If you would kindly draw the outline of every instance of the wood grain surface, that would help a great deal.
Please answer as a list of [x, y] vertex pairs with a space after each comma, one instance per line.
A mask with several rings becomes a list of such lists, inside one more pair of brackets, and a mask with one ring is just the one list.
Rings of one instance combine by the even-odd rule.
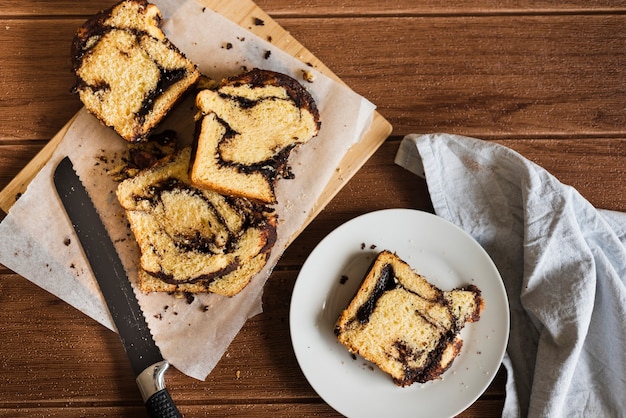
[[[564, 1], [535, 0], [491, 2], [476, 0], [454, 4], [440, 0], [344, 1], [258, 0], [257, 4], [345, 83], [377, 105], [379, 113], [393, 125], [393, 133], [289, 247], [268, 282], [264, 296], [264, 313], [249, 320], [205, 383], [193, 380], [174, 370], [167, 373], [168, 386], [185, 416], [338, 416], [316, 395], [299, 369], [290, 344], [288, 314], [291, 291], [302, 263], [318, 242], [334, 228], [353, 217], [373, 210], [396, 207], [432, 210], [425, 182], [392, 163], [401, 138], [408, 133], [447, 132], [472, 136], [506, 145], [547, 169], [565, 183], [572, 185], [596, 207], [626, 211], [626, 1]], [[116, 335], [8, 269], [0, 265], [0, 417], [52, 417], [145, 416], [131, 370]], [[69, 91], [74, 82], [70, 71], [69, 44], [76, 28], [91, 14], [114, 3], [109, 1], [0, 1], [0, 44], [4, 50], [0, 71], [0, 189], [4, 189], [82, 106]], [[483, 396], [460, 416], [467, 417], [501, 416], [506, 375], [502, 369]]]

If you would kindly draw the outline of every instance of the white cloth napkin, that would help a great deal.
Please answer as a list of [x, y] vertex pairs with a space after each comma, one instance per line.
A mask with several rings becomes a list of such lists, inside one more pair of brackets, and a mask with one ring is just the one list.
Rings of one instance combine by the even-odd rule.
[[613, 417], [626, 415], [626, 213], [597, 210], [573, 188], [563, 184], [544, 169], [504, 146], [475, 139], [445, 134], [406, 135], [397, 153], [396, 163], [417, 174], [425, 176], [435, 213], [461, 227], [475, 238], [487, 251], [499, 269], [507, 291], [511, 312], [510, 338], [504, 362], [508, 375], [503, 417]]

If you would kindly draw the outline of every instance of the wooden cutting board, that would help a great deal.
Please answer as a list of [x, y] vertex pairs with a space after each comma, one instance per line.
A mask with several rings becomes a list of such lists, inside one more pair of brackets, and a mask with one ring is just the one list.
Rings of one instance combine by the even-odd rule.
[[[309, 64], [327, 76], [338, 82], [345, 84], [320, 61], [251, 0], [200, 0], [201, 3], [264, 39], [271, 40], [271, 43], [305, 63]], [[372, 155], [391, 133], [393, 127], [379, 113], [375, 112], [370, 129], [366, 132], [361, 140], [350, 148], [323, 192], [302, 229], [306, 227], [321, 211], [348, 181]], [[47, 162], [71, 125], [74, 118], [70, 120], [0, 193], [0, 209], [7, 213], [19, 195], [23, 194], [30, 182]]]

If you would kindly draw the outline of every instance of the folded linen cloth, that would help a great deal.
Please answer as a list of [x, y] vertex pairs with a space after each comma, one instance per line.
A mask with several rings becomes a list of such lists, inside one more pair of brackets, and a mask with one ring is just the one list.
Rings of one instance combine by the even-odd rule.
[[606, 417], [623, 416], [626, 412], [626, 213], [596, 209], [573, 188], [563, 184], [545, 170], [505, 146], [465, 137], [443, 134], [407, 135], [401, 143], [395, 162], [418, 175], [425, 176], [435, 213], [459, 226], [474, 237], [487, 251], [500, 271], [508, 294], [511, 319], [510, 337], [504, 361], [508, 374], [503, 417]]

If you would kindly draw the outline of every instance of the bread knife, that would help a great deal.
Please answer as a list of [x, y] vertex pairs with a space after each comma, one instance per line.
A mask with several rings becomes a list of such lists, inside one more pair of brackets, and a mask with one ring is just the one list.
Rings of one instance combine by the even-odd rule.
[[149, 416], [154, 417], [172, 418], [182, 417], [164, 384], [164, 374], [169, 366], [154, 341], [125, 270], [112, 241], [92, 201], [77, 174], [69, 157], [64, 157], [54, 171], [53, 179], [57, 192], [77, 235], [85, 255], [102, 293], [136, 377], [137, 383]]

